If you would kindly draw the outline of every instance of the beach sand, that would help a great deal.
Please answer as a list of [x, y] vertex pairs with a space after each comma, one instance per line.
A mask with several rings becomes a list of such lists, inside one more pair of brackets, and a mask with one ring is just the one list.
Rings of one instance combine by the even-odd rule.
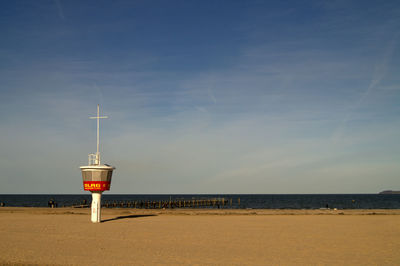
[[165, 264], [170, 265], [343, 265], [400, 265], [400, 210], [211, 210], [145, 210], [123, 209], [103, 209], [102, 216], [103, 223], [93, 225], [90, 221], [90, 210], [66, 208], [53, 209], [39, 208], [0, 208], [0, 264], [73, 265], [124, 265], [128, 264], [143, 265]]

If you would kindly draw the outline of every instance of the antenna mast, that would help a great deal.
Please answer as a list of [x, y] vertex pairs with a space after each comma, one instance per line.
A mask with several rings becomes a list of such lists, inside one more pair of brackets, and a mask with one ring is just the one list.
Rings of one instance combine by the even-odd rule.
[[100, 160], [99, 143], [99, 119], [108, 118], [107, 116], [100, 116], [99, 103], [97, 106], [97, 116], [95, 117], [88, 117], [91, 119], [97, 119], [97, 150], [96, 154], [89, 154], [89, 165], [100, 165]]

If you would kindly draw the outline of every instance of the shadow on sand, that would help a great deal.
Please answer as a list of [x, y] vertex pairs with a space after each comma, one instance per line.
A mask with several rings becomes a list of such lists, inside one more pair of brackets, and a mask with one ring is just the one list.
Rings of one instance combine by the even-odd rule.
[[123, 219], [138, 218], [153, 216], [158, 216], [154, 214], [149, 214], [147, 215], [133, 215], [119, 216], [114, 218], [108, 219], [103, 220], [101, 221], [102, 223], [112, 221]]

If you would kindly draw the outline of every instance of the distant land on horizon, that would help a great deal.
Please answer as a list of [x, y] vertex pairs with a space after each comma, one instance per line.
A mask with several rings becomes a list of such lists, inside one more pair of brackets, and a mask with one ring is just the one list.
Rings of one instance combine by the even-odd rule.
[[400, 194], [400, 191], [389, 190], [385, 190], [381, 192], [378, 193], [381, 194]]

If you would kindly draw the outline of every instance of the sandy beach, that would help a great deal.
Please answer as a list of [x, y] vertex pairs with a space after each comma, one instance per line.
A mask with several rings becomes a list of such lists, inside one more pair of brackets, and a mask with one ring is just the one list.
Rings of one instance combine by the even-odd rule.
[[123, 209], [103, 209], [102, 223], [93, 225], [90, 221], [90, 210], [66, 208], [53, 209], [41, 208], [7, 208], [0, 208], [0, 264], [68, 265], [124, 265], [128, 264], [143, 265], [163, 264], [172, 265], [366, 265], [397, 265], [400, 261], [400, 210], [181, 210], [145, 210]]

